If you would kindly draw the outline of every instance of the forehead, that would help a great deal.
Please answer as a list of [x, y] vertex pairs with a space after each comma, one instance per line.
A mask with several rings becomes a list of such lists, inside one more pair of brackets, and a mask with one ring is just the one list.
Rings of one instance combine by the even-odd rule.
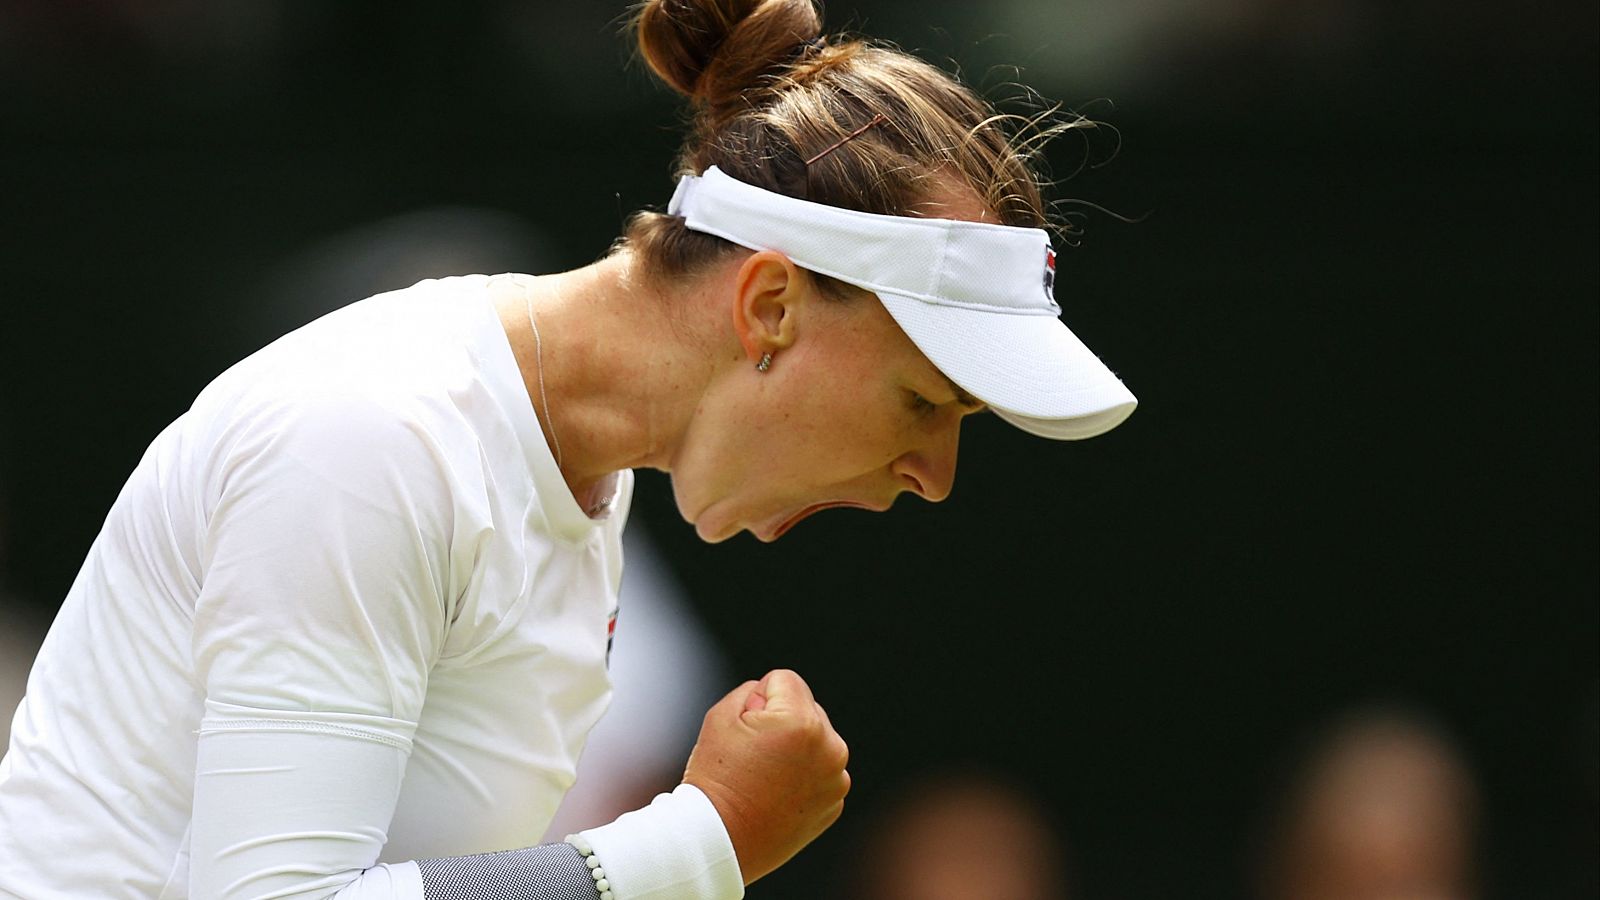
[[908, 210], [914, 216], [926, 218], [936, 218], [994, 224], [1003, 224], [998, 216], [964, 180], [950, 175], [931, 176], [924, 185], [928, 196]]

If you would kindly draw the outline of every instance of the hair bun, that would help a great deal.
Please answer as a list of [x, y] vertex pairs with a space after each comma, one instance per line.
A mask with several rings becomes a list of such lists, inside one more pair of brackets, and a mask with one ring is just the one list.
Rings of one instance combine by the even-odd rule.
[[764, 76], [792, 60], [798, 50], [821, 34], [821, 16], [814, 0], [645, 0], [634, 19], [640, 53], [653, 72], [674, 89], [716, 112], [736, 105], [744, 93], [760, 85]]

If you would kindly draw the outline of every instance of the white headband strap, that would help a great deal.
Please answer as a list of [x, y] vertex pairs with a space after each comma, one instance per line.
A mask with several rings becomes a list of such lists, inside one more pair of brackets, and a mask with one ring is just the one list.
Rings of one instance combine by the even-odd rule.
[[678, 184], [667, 213], [684, 217], [690, 229], [718, 236], [749, 249], [780, 251], [802, 267], [872, 291], [887, 291], [937, 305], [1013, 314], [1058, 316], [1061, 312], [1049, 290], [1052, 256], [1045, 230], [956, 220], [872, 214], [797, 199], [737, 181], [713, 165], [700, 176], [684, 176]]

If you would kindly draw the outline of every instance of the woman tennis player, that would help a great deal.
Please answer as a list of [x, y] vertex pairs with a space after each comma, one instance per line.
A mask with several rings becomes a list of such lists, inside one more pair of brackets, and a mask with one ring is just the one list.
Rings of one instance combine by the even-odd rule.
[[993, 109], [945, 73], [898, 51], [854, 38], [824, 38], [813, 0], [650, 0], [638, 11], [637, 41], [652, 70], [694, 102], [697, 115], [667, 211], [638, 213], [604, 259], [568, 274], [446, 277], [353, 304], [285, 336], [224, 372], [150, 446], [111, 510], [39, 654], [0, 774], [0, 893], [24, 897], [521, 898], [727, 898], [782, 864], [837, 819], [848, 787], [846, 747], [798, 674], [779, 670], [736, 688], [708, 712], [681, 786], [642, 809], [558, 843], [533, 847], [570, 783], [585, 736], [609, 701], [606, 654], [634, 467], [668, 470], [680, 512], [708, 542], [746, 530], [770, 542], [819, 509], [844, 505], [884, 511], [903, 492], [938, 501], [951, 491], [962, 418], [986, 408], [1021, 428], [1051, 438], [1085, 438], [1114, 427], [1134, 409], [1134, 396], [1056, 317], [1051, 254], [1037, 180]]

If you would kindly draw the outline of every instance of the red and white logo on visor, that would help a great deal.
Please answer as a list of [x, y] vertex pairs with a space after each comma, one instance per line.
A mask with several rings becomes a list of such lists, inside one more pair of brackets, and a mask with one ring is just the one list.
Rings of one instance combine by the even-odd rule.
[[1046, 296], [1053, 301], [1053, 295], [1056, 270], [1056, 252], [1051, 248], [1047, 248], [1044, 277], [1043, 281], [1045, 290]]

